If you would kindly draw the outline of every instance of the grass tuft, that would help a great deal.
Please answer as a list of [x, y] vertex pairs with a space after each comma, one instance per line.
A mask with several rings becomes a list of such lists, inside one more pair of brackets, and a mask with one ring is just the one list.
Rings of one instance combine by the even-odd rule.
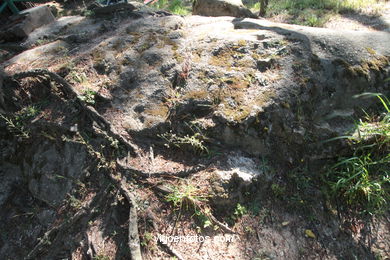
[[339, 158], [336, 164], [331, 167], [326, 176], [326, 181], [334, 198], [351, 208], [362, 212], [371, 215], [382, 212], [387, 208], [390, 190], [390, 102], [386, 97], [380, 94], [372, 93], [366, 93], [359, 96], [374, 96], [379, 99], [383, 107], [384, 112], [379, 117], [371, 117], [367, 115], [366, 119], [358, 122], [355, 130], [352, 135], [345, 137], [348, 141], [350, 145], [352, 153], [349, 157]]
[[[381, 1], [373, 0], [270, 0], [267, 9], [266, 17], [287, 16], [287, 22], [290, 23], [316, 27], [322, 27], [333, 15], [351, 12], [354, 13], [364, 12], [374, 16], [379, 14], [383, 5]], [[260, 8], [259, 1], [253, 0], [243, 1], [254, 12], [258, 12]]]
[[187, 1], [187, 2], [180, 0], [170, 0], [172, 1], [166, 0], [158, 0], [154, 5], [155, 8], [159, 9], [163, 9], [168, 11], [174, 14], [179, 15], [187, 15], [191, 13], [191, 7], [192, 9], [191, 2]]

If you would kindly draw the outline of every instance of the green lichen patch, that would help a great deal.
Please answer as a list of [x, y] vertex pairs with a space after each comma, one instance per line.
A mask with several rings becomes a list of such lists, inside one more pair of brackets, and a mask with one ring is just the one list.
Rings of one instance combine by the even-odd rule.
[[206, 90], [203, 89], [199, 90], [193, 90], [189, 91], [183, 95], [183, 99], [186, 100], [191, 99], [196, 100], [200, 100], [209, 99], [210, 96], [209, 95], [210, 93]]
[[346, 61], [341, 59], [337, 59], [333, 61], [333, 64], [342, 66], [345, 70], [346, 75], [351, 78], [358, 77], [364, 77], [368, 79], [371, 71], [372, 72], [377, 73], [381, 71], [387, 66], [390, 64], [390, 61], [388, 57], [384, 56], [377, 56], [374, 58], [369, 60], [365, 60], [361, 62], [361, 64], [356, 65], [352, 66], [351, 64]]
[[244, 89], [248, 88], [251, 84], [252, 79], [253, 78], [248, 75], [248, 77], [236, 76], [234, 76], [222, 78], [222, 82], [223, 82], [228, 85], [229, 88], [236, 89]]
[[164, 119], [168, 116], [169, 110], [169, 108], [163, 103], [159, 104], [158, 104], [148, 109], [146, 109], [144, 113], [151, 116], [156, 117], [164, 118]]
[[179, 46], [178, 46], [177, 42], [169, 38], [168, 36], [161, 35], [157, 37], [158, 40], [158, 44], [157, 42], [156, 47], [161, 49], [167, 45], [173, 46], [172, 47], [172, 51], [174, 51], [178, 50]]
[[173, 54], [174, 59], [179, 63], [182, 63], [183, 62], [185, 58], [184, 57], [181, 53], [176, 50], [175, 50]]
[[229, 70], [233, 66], [235, 61], [241, 59], [246, 55], [238, 50], [243, 47], [238, 44], [237, 44], [229, 47], [229, 46], [218, 51], [215, 55], [211, 56], [209, 60], [209, 64], [214, 66], [223, 67]]
[[372, 55], [376, 55], [377, 53], [375, 50], [370, 47], [366, 47], [367, 52], [371, 54]]
[[[221, 104], [223, 105], [219, 105], [217, 110], [221, 115], [230, 121], [237, 123], [241, 122], [248, 118], [251, 114], [255, 112], [256, 107], [263, 107], [271, 98], [275, 96], [275, 90], [267, 90], [254, 96], [250, 96], [250, 94], [245, 92], [232, 90], [233, 89], [227, 89], [220, 94]], [[228, 99], [234, 100], [234, 102], [229, 102]]]
[[103, 50], [98, 49], [94, 49], [91, 53], [92, 58], [94, 63], [100, 63], [104, 60], [105, 56], [105, 52], [101, 51]]

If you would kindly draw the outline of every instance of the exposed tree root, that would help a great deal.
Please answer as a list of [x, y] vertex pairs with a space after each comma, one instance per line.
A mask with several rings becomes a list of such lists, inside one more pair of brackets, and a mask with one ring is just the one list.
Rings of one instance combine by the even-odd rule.
[[234, 231], [226, 225], [217, 220], [211, 213], [209, 214], [207, 214], [207, 216], [212, 222], [213, 223], [223, 230], [224, 232], [229, 233], [235, 234], [236, 232]]
[[126, 182], [124, 180], [120, 175], [116, 176], [111, 172], [110, 177], [117, 186], [120, 191], [121, 191], [128, 201], [130, 205], [129, 213], [128, 236], [128, 245], [130, 250], [131, 260], [142, 260], [142, 257], [140, 243], [138, 228], [138, 219], [136, 205], [134, 196], [127, 188]]
[[[12, 79], [18, 80], [29, 77], [40, 77], [38, 76], [48, 77], [62, 87], [63, 91], [69, 98], [74, 99], [76, 104], [78, 105], [80, 109], [86, 112], [88, 116], [100, 126], [107, 134], [116, 139], [122, 144], [129, 149], [133, 155], [138, 155], [139, 148], [133, 143], [127, 140], [114, 129], [112, 128], [110, 123], [93, 108], [81, 100], [77, 98], [78, 94], [68, 82], [56, 73], [50, 71], [46, 69], [33, 69], [33, 70], [17, 73], [11, 76]], [[122, 169], [130, 172], [137, 175], [139, 177], [145, 178], [154, 177], [178, 177], [183, 178], [188, 176], [206, 168], [203, 166], [199, 166], [188, 170], [177, 172], [166, 172], [146, 173], [130, 166], [126, 165], [119, 161], [116, 161]]]
[[[236, 234], [237, 233], [226, 225], [217, 220], [215, 216], [211, 213], [206, 213], [203, 209], [203, 214], [205, 214], [210, 221], [217, 226], [223, 231], [226, 233]], [[167, 195], [171, 192], [168, 190], [162, 189], [159, 187], [155, 187], [154, 190], [163, 194]], [[197, 208], [202, 209], [202, 207], [198, 202], [194, 201], [191, 202], [194, 203]]]
[[25, 260], [32, 259], [37, 259], [37, 257], [41, 251], [55, 239], [59, 235], [67, 230], [78, 221], [89, 214], [88, 210], [84, 209], [82, 209], [76, 213], [69, 221], [64, 222], [60, 225], [51, 229], [45, 233], [38, 243], [28, 255], [24, 258]]
[[49, 245], [60, 236], [62, 236], [67, 233], [65, 232], [73, 226], [81, 219], [90, 215], [93, 208], [92, 204], [99, 204], [103, 197], [106, 189], [102, 189], [102, 191], [98, 193], [95, 197], [94, 201], [90, 202], [89, 207], [84, 207], [77, 212], [72, 218], [55, 227], [52, 228], [46, 232], [35, 247], [30, 252], [24, 259], [26, 260], [31, 259], [37, 259], [37, 256], [43, 251], [45, 247]]
[[75, 99], [75, 103], [84, 111], [85, 111], [90, 118], [94, 121], [98, 123], [107, 133], [116, 139], [122, 144], [129, 149], [129, 150], [133, 155], [137, 155], [138, 147], [130, 141], [126, 140], [123, 136], [116, 132], [116, 130], [112, 128], [110, 123], [96, 111], [93, 107], [89, 106], [84, 102], [77, 98], [78, 94], [68, 82], [56, 73], [50, 71], [46, 69], [35, 69], [33, 70], [17, 73], [11, 76], [12, 79], [18, 80], [29, 77], [35, 77], [39, 76], [48, 77], [62, 87], [65, 94], [70, 98]]
[[145, 178], [156, 177], [173, 177], [184, 178], [190, 176], [190, 175], [206, 169], [206, 166], [197, 166], [187, 170], [176, 172], [156, 172], [150, 173], [144, 172], [128, 165], [127, 165], [120, 160], [117, 160], [117, 165], [124, 171], [128, 172], [129, 174], [133, 174], [137, 177]]
[[160, 236], [158, 236], [158, 242], [161, 246], [165, 248], [168, 253], [175, 257], [179, 260], [184, 260], [184, 259], [180, 254], [179, 252], [178, 252], [167, 243], [160, 238]]
[[[130, 251], [131, 259], [136, 260], [142, 260], [140, 241], [138, 229], [138, 219], [136, 205], [134, 196], [128, 189], [126, 179], [123, 175], [125, 173], [137, 179], [147, 179], [151, 177], [173, 177], [184, 178], [189, 176], [206, 168], [205, 166], [198, 166], [187, 170], [176, 172], [163, 172], [147, 173], [132, 167], [124, 160], [117, 159], [113, 164], [94, 149], [92, 144], [89, 144], [85, 139], [83, 141], [92, 155], [100, 159], [103, 165], [107, 166], [108, 177], [114, 182], [118, 190], [123, 194], [130, 204], [129, 214], [128, 235], [128, 244]], [[57, 74], [46, 69], [35, 69], [28, 71], [14, 74], [10, 79], [18, 80], [29, 77], [47, 77], [58, 84], [68, 99], [72, 100], [77, 106], [89, 116], [91, 120], [97, 123], [99, 127], [92, 127], [92, 131], [98, 133], [102, 131], [107, 135], [117, 140], [128, 149], [128, 152], [137, 155], [139, 150], [137, 146], [123, 137], [112, 128], [110, 123], [92, 107], [88, 105], [78, 98], [78, 94], [68, 82]], [[76, 222], [92, 213], [90, 208], [83, 208], [78, 212], [68, 221], [46, 232], [43, 237], [28, 255], [25, 259], [36, 259], [49, 244], [65, 234], [67, 229], [70, 229]], [[159, 238], [158, 243], [162, 245], [171, 255], [179, 259], [184, 259], [180, 254]], [[234, 231], [220, 222], [210, 213], [208, 216], [211, 221], [225, 232], [234, 233]], [[113, 172], [120, 172], [116, 176]]]

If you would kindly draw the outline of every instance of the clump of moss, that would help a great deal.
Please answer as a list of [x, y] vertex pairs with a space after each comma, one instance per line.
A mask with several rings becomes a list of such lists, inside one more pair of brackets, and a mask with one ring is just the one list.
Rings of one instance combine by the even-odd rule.
[[222, 81], [227, 84], [228, 84], [230, 88], [235, 89], [245, 89], [250, 86], [251, 82], [251, 78], [242, 78], [238, 76], [234, 76], [227, 78], [223, 78]]
[[173, 56], [176, 60], [178, 63], [182, 63], [184, 60], [184, 56], [180, 54], [177, 50], [174, 50], [174, 52]]
[[141, 53], [149, 49], [158, 43], [157, 37], [152, 33], [149, 33], [146, 38], [143, 40], [142, 44], [138, 44], [138, 47], [137, 45], [136, 50], [140, 53]]
[[367, 52], [371, 54], [372, 55], [376, 55], [377, 54], [375, 50], [369, 47], [366, 47]]
[[172, 50], [174, 51], [178, 50], [178, 44], [173, 40], [166, 36], [165, 36], [162, 35], [157, 38], [158, 39], [158, 43], [156, 45], [157, 48], [162, 48], [167, 45], [171, 45], [172, 46]]
[[247, 46], [247, 41], [245, 40], [238, 40], [237, 45], [241, 47], [246, 46]]
[[333, 61], [333, 64], [343, 66], [345, 70], [346, 75], [350, 77], [364, 77], [368, 79], [369, 77], [370, 72], [374, 72], [376, 73], [381, 71], [387, 66], [390, 64], [390, 61], [388, 57], [384, 56], [376, 56], [376, 57], [370, 60], [366, 60], [361, 63], [362, 64], [352, 66], [351, 64], [346, 61], [341, 59], [337, 59]]
[[[263, 106], [275, 95], [275, 91], [271, 90], [268, 90], [256, 96], [255, 98], [251, 99], [247, 96], [247, 94], [241, 91], [227, 91], [222, 94], [221, 100], [223, 100], [222, 104], [223, 104], [222, 108], [219, 110], [222, 115], [230, 120], [238, 123], [243, 121], [250, 116], [256, 106], [259, 107]], [[225, 101], [229, 98], [232, 98], [236, 102], [237, 106], [233, 106]]]
[[209, 63], [214, 66], [224, 67], [228, 67], [228, 68], [232, 66], [233, 58], [233, 52], [231, 51], [224, 51], [220, 53], [211, 57]]
[[99, 49], [94, 49], [91, 53], [92, 58], [94, 63], [100, 63], [104, 60], [105, 56], [105, 53]]
[[158, 116], [156, 117], [166, 118], [168, 116], [169, 108], [164, 104], [160, 104], [148, 109], [145, 110], [145, 114], [152, 116]]
[[237, 50], [243, 46], [237, 45], [233, 45], [229, 47], [221, 50], [210, 58], [209, 63], [214, 66], [225, 67], [228, 71], [232, 67], [234, 62], [238, 59], [242, 58], [246, 55], [242, 53]]
[[201, 99], [205, 99], [209, 97], [209, 92], [206, 90], [193, 90], [184, 94], [183, 99], [194, 99], [198, 100]]
[[138, 43], [142, 36], [142, 34], [138, 32], [128, 31], [127, 33], [132, 36], [134, 37], [131, 40], [131, 44], [133, 44], [133, 45]]

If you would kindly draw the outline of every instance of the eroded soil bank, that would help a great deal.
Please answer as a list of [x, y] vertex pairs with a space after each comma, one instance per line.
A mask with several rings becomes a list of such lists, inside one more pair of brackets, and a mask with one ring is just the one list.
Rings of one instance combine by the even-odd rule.
[[[135, 10], [102, 17], [63, 17], [56, 22], [33, 32], [22, 44], [28, 49], [1, 63], [4, 68], [2, 117], [0, 121], [1, 169], [2, 181], [0, 185], [1, 226], [0, 255], [2, 259], [128, 259], [136, 250], [131, 244], [136, 223], [143, 256], [147, 259], [176, 257], [186, 259], [354, 259], [373, 259], [379, 255], [384, 259], [389, 256], [389, 217], [367, 220], [355, 219], [347, 212], [341, 212], [321, 191], [321, 176], [324, 165], [344, 150], [341, 142], [323, 144], [323, 140], [346, 134], [363, 108], [368, 110], [375, 100], [355, 99], [353, 95], [368, 92], [388, 93], [390, 35], [386, 32], [337, 31], [273, 23], [264, 20], [224, 17], [214, 18], [194, 16], [184, 17]], [[189, 239], [166, 244], [156, 238], [160, 236], [196, 236], [209, 237], [202, 244]], [[138, 214], [138, 221], [133, 222], [134, 208]]]

